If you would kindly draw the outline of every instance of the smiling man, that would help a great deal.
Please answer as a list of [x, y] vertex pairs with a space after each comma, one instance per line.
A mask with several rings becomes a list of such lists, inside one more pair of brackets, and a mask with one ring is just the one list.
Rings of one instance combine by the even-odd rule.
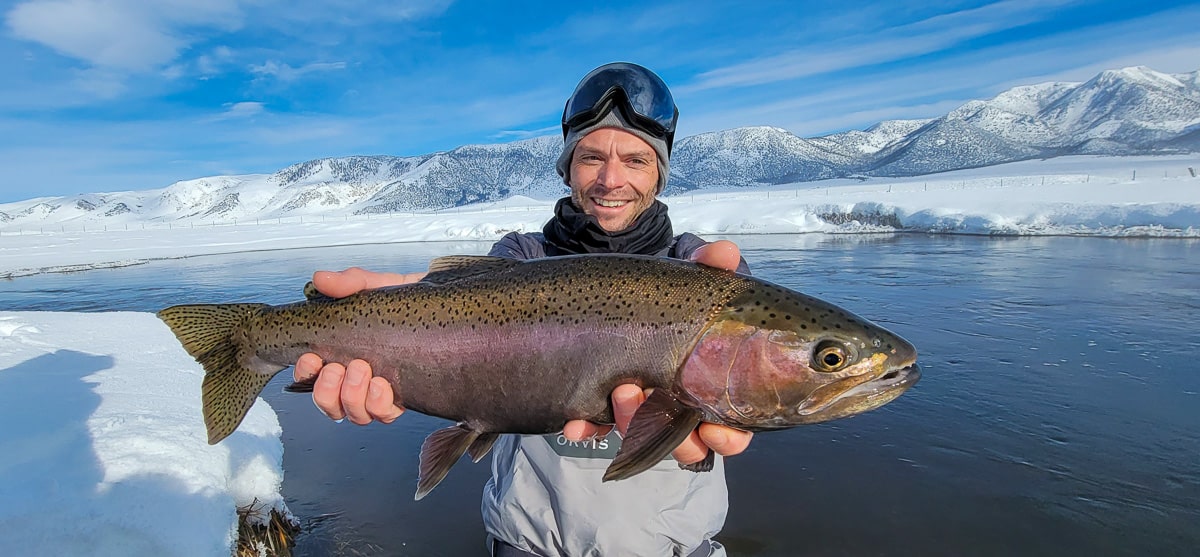
[[653, 203], [661, 181], [657, 167], [658, 157], [648, 144], [633, 134], [618, 128], [603, 128], [587, 134], [576, 146], [570, 164], [572, 200], [584, 213], [596, 217], [599, 226], [610, 233], [627, 229]]
[[[567, 423], [561, 435], [503, 435], [491, 451], [493, 474], [484, 491], [482, 510], [493, 556], [675, 555], [698, 556], [725, 555], [723, 547], [712, 539], [724, 523], [728, 501], [721, 457], [741, 453], [750, 441], [749, 433], [705, 422], [665, 460], [642, 474], [617, 482], [602, 482], [603, 473], [620, 446], [622, 433], [646, 395], [638, 386], [626, 383], [612, 392], [615, 427], [576, 420]], [[727, 241], [709, 243], [690, 233], [674, 235], [665, 204], [657, 200], [669, 176], [669, 160], [678, 112], [668, 88], [656, 74], [631, 63], [606, 64], [586, 75], [567, 102], [563, 115], [564, 149], [555, 166], [571, 193], [557, 202], [554, 215], [540, 233], [509, 233], [494, 245], [489, 255], [518, 259], [590, 253], [629, 253], [689, 259], [711, 266], [749, 272], [735, 245]], [[315, 377], [313, 400], [327, 416], [360, 424], [394, 421], [404, 410], [387, 380], [373, 377], [369, 365], [358, 359], [344, 366], [323, 361], [314, 354], [306, 354], [296, 363], [295, 380], [310, 381]], [[419, 280], [424, 274], [401, 275], [352, 269], [338, 273], [317, 272], [312, 281], [321, 292], [337, 298], [364, 289]]]

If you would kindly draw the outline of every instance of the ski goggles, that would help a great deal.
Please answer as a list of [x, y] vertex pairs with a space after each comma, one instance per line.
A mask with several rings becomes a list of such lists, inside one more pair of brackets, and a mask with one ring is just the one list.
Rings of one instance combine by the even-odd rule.
[[641, 66], [630, 63], [619, 62], [603, 65], [585, 76], [567, 102], [562, 116], [562, 130], [565, 138], [570, 129], [578, 129], [598, 122], [615, 107], [620, 109], [630, 124], [653, 137], [665, 140], [669, 153], [673, 143], [678, 111], [668, 87], [656, 74]]

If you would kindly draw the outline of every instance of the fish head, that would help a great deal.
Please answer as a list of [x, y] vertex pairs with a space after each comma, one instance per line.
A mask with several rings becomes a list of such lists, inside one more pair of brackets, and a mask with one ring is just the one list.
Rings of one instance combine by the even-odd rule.
[[777, 429], [832, 420], [865, 412], [890, 402], [916, 383], [920, 376], [915, 348], [903, 338], [831, 303], [765, 282], [758, 282], [725, 304], [702, 333], [678, 374], [679, 388], [704, 411], [706, 420], [750, 430]]

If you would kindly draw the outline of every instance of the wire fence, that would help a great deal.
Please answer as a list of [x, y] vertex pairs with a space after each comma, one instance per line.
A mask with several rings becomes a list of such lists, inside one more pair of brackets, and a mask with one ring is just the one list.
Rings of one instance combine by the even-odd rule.
[[[1006, 176], [953, 179], [934, 177], [928, 180], [916, 179], [879, 183], [874, 178], [862, 180], [862, 185], [843, 182], [835, 185], [819, 182], [791, 184], [777, 187], [754, 186], [743, 190], [703, 191], [672, 195], [663, 200], [669, 204], [692, 204], [738, 200], [780, 200], [804, 198], [816, 203], [822, 196], [832, 202], [873, 194], [894, 194], [977, 190], [1001, 188], [1023, 188], [1075, 184], [1124, 184], [1139, 188], [1139, 170], [1130, 168], [1129, 172], [1096, 174], [1088, 173], [1027, 176]], [[338, 214], [334, 213], [244, 218], [211, 218], [201, 217], [171, 220], [117, 223], [104, 221], [105, 217], [98, 217], [86, 223], [80, 219], [59, 223], [11, 227], [0, 223], [0, 237], [5, 236], [143, 230], [162, 230], [327, 223], [365, 222], [396, 219], [424, 218], [451, 215], [500, 213], [549, 212], [552, 202], [535, 202], [529, 205], [514, 205], [510, 202], [500, 201], [436, 209], [379, 213]], [[1143, 182], [1149, 178], [1176, 179], [1198, 179], [1195, 167], [1142, 170], [1140, 177]]]

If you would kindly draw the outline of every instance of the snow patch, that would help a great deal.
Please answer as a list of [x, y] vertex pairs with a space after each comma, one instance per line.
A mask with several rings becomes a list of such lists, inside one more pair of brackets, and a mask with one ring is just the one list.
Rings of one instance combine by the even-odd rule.
[[281, 430], [273, 410], [261, 399], [252, 408], [237, 432], [219, 445], [208, 446], [199, 397], [202, 370], [182, 349], [167, 327], [151, 313], [79, 313], [2, 312], [0, 318], [0, 424], [0, 536], [0, 555], [184, 556], [230, 555], [237, 533], [237, 508], [254, 502], [287, 513], [279, 490], [282, 479]]

